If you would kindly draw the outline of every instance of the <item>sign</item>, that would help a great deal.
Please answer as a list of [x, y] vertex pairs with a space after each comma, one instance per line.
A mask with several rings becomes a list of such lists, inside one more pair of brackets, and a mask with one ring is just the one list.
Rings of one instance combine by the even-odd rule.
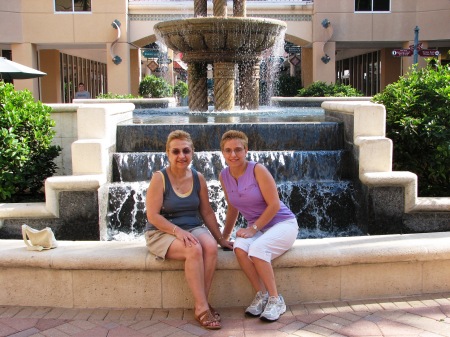
[[292, 46], [288, 48], [288, 53], [291, 54], [299, 54], [301, 52], [301, 48], [298, 46]]
[[167, 56], [166, 56], [159, 58], [158, 61], [160, 64], [164, 64], [167, 65], [172, 63], [172, 59], [167, 58]]
[[292, 65], [297, 66], [301, 61], [298, 57], [294, 55], [295, 56], [291, 57], [289, 61]]
[[160, 52], [159, 50], [151, 49], [145, 49], [141, 51], [143, 52], [142, 53], [143, 57], [148, 58], [158, 58], [160, 56]]
[[438, 50], [432, 49], [422, 49], [418, 51], [418, 54], [423, 57], [435, 57], [439, 56], [440, 52]]
[[156, 68], [157, 70], [159, 66], [158, 63], [152, 60], [152, 61], [149, 62], [147, 66], [152, 72], [156, 71]]
[[392, 51], [392, 55], [395, 57], [399, 57], [412, 56], [413, 54], [413, 50], [409, 49], [395, 49]]
[[[423, 46], [422, 42], [421, 42], [417, 44], [417, 50], [421, 50], [422, 48], [422, 44]], [[409, 49], [414, 50], [414, 44], [412, 45], [411, 46], [410, 44]]]

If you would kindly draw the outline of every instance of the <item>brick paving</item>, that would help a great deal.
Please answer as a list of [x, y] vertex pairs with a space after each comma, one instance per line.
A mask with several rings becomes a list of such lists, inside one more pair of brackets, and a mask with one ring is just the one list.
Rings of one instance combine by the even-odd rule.
[[436, 337], [443, 336], [450, 337], [450, 294], [435, 294], [427, 296], [359, 301], [344, 301], [324, 303], [306, 303], [289, 306], [287, 312], [276, 322], [268, 323], [255, 318], [244, 317], [244, 308], [220, 308], [223, 326], [221, 330], [211, 331], [201, 328], [194, 319], [192, 310], [184, 309], [74, 309], [39, 307], [0, 306], [0, 336], [21, 337], [140, 337], [148, 336], [155, 337], [221, 336], [226, 337], [315, 337], [324, 336], [337, 337], [344, 336], [367, 337], [371, 336], [396, 337]]

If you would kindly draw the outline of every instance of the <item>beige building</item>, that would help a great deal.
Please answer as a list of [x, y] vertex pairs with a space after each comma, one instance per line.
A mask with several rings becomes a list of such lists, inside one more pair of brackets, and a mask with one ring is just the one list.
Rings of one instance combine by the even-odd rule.
[[[132, 94], [137, 95], [139, 83], [142, 76], [151, 72], [151, 62], [159, 60], [144, 56], [144, 49], [157, 40], [152, 27], [158, 22], [192, 16], [194, 12], [194, 1], [120, 0], [0, 0], [0, 51], [3, 56], [23, 64], [46, 72], [47, 76], [37, 79], [13, 81], [16, 89], [30, 89], [35, 97], [46, 103], [71, 102], [79, 82], [83, 82], [94, 98], [98, 93]], [[370, 95], [377, 93], [404, 73], [414, 61], [414, 55], [394, 58], [393, 51], [402, 48], [407, 55], [415, 43], [415, 28], [418, 28], [419, 53], [417, 57], [419, 66], [424, 66], [423, 50], [436, 49], [439, 53], [438, 58], [444, 63], [450, 60], [450, 32], [448, 25], [450, 14], [450, 0], [316, 0], [312, 1], [290, 0], [253, 1], [247, 0], [247, 15], [279, 19], [288, 23], [285, 40], [291, 48], [286, 49], [285, 64], [293, 76], [301, 76], [304, 87], [315, 81], [348, 83]], [[167, 76], [173, 80], [178, 69], [183, 70], [183, 62], [171, 62], [167, 68]], [[174, 61], [178, 60], [177, 54], [169, 51], [167, 56]], [[208, 14], [212, 15], [212, 2], [208, 1]], [[229, 12], [232, 13], [232, 2], [228, 1]]]

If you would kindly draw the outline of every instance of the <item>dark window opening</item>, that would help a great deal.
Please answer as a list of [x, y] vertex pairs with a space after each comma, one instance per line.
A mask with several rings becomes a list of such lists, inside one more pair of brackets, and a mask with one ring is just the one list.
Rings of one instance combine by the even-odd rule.
[[390, 0], [355, 0], [355, 12], [389, 12], [390, 10]]
[[91, 10], [91, 0], [55, 0], [55, 11], [60, 12], [90, 12]]

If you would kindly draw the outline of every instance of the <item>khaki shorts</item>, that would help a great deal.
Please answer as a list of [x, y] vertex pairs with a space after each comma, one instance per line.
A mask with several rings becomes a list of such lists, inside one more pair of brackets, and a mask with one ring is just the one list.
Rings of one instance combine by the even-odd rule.
[[[174, 235], [158, 230], [150, 230], [145, 232], [146, 245], [150, 253], [156, 256], [157, 259], [165, 260], [166, 255], [169, 248], [172, 243], [176, 238]], [[204, 226], [199, 226], [188, 230], [188, 231], [197, 237], [204, 233], [209, 233], [209, 230]]]

